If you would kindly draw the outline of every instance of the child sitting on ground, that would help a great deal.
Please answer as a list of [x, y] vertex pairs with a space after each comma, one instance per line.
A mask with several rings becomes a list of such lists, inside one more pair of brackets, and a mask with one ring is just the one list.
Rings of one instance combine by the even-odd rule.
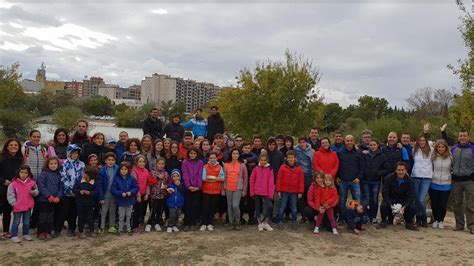
[[350, 201], [350, 202], [347, 208], [346, 215], [346, 222], [350, 230], [351, 229], [356, 235], [360, 234], [361, 233], [359, 232], [364, 230], [362, 226], [367, 223], [368, 219], [367, 215], [366, 214], [365, 207], [360, 202], [354, 201]]

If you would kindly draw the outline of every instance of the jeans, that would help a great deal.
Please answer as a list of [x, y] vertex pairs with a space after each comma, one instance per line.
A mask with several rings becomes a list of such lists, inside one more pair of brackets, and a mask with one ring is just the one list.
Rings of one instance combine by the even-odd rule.
[[[454, 211], [457, 229], [463, 229], [466, 224], [469, 230], [474, 231], [474, 181], [466, 180], [468, 181], [454, 181], [453, 179], [452, 185], [453, 183], [452, 191], [454, 202]], [[464, 214], [463, 205], [463, 201], [465, 195], [466, 208]]]
[[278, 193], [276, 190], [274, 193], [273, 205], [272, 212], [272, 218], [278, 218], [279, 220], [280, 208], [281, 203], [281, 199], [278, 195]]
[[377, 217], [378, 209], [378, 199], [380, 188], [380, 182], [364, 182], [362, 183], [363, 193], [363, 201], [365, 201], [368, 205], [367, 214], [370, 219], [374, 219]]
[[297, 217], [297, 204], [298, 194], [296, 193], [281, 192], [280, 208], [279, 215], [279, 223], [283, 225], [285, 211], [288, 203], [289, 201], [291, 212], [291, 220], [293, 224], [296, 223]]
[[339, 185], [339, 209], [340, 215], [339, 220], [345, 220], [345, 214], [347, 198], [349, 189], [350, 189], [352, 195], [352, 199], [358, 201], [360, 201], [361, 197], [361, 191], [359, 183], [341, 181]]
[[202, 200], [202, 215], [201, 224], [204, 225], [213, 225], [213, 221], [214, 215], [218, 210], [220, 202], [220, 194], [211, 194], [203, 193]]
[[272, 203], [268, 196], [259, 196], [255, 195], [254, 198], [255, 204], [256, 216], [258, 223], [267, 222], [268, 222], [272, 214], [271, 212], [272, 208]]
[[91, 206], [77, 205], [78, 221], [78, 229], [79, 233], [83, 233], [85, 224], [87, 224], [89, 228], [88, 227], [89, 232], [94, 232], [94, 206]]
[[353, 230], [356, 229], [361, 229], [362, 225], [367, 223], [368, 221], [368, 219], [366, 215], [360, 215], [362, 216], [357, 216], [351, 219], [346, 219], [346, 222], [348, 226], [348, 228]]
[[414, 191], [415, 201], [417, 210], [416, 215], [417, 216], [422, 217], [426, 217], [426, 196], [429, 190], [432, 180], [431, 178], [423, 178], [413, 177], [412, 179]]
[[115, 204], [115, 199], [113, 198], [106, 198], [105, 200], [104, 198], [104, 203], [101, 207], [101, 223], [100, 228], [103, 229], [105, 228], [107, 215], [109, 219], [109, 227], [115, 227], [115, 223], [117, 207]]
[[177, 226], [179, 217], [181, 212], [181, 209], [179, 208], [170, 208], [169, 211], [169, 216], [168, 225], [166, 226], [170, 227]]
[[11, 231], [11, 236], [13, 237], [17, 237], [18, 235], [18, 229], [21, 219], [23, 223], [22, 229], [23, 233], [23, 237], [29, 234], [29, 229], [31, 213], [31, 209], [27, 211], [19, 212], [14, 212], [13, 215], [14, 216], [13, 223]]
[[232, 191], [226, 190], [227, 203], [228, 209], [227, 211], [229, 219], [229, 222], [233, 224], [238, 223], [240, 224], [240, 216], [241, 218], [240, 209], [240, 204], [242, 196], [242, 192], [241, 190], [237, 191]]
[[439, 222], [443, 222], [446, 214], [447, 205], [449, 197], [451, 191], [450, 190], [446, 191], [437, 190], [433, 189], [429, 189], [429, 193], [431, 201], [431, 206], [433, 214], [433, 220]]
[[131, 205], [129, 206], [118, 206], [119, 222], [119, 231], [122, 231], [124, 227], [125, 226], [128, 232], [129, 231], [131, 230], [131, 224], [130, 222], [132, 214], [133, 208], [133, 206]]

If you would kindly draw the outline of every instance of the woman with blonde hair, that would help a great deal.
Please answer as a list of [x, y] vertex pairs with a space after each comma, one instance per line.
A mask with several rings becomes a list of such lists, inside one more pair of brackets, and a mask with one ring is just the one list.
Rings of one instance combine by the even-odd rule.
[[451, 177], [452, 157], [447, 142], [442, 139], [436, 141], [432, 155], [433, 169], [433, 177], [429, 192], [434, 221], [431, 227], [441, 229], [445, 228], [443, 222], [445, 217], [447, 205], [452, 185], [451, 184]]

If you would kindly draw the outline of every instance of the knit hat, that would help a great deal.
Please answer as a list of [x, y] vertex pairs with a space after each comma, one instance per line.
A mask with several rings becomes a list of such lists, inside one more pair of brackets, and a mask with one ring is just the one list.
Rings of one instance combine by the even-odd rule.
[[171, 172], [171, 176], [174, 176], [172, 175], [177, 174], [181, 179], [181, 174], [179, 169], [173, 169]]

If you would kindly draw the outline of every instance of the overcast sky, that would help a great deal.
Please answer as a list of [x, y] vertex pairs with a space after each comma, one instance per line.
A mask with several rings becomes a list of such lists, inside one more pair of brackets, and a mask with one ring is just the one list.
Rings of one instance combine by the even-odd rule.
[[144, 77], [156, 72], [215, 83], [220, 86], [235, 85], [235, 78], [241, 68], [253, 68], [257, 60], [281, 60], [287, 48], [308, 57], [323, 72], [319, 86], [326, 102], [337, 102], [344, 106], [355, 103], [357, 98], [365, 94], [387, 98], [391, 105], [406, 106], [405, 98], [417, 88], [425, 87], [442, 88], [455, 92], [460, 84], [446, 66], [467, 54], [458, 29], [460, 12], [454, 0], [436, 1], [369, 1], [354, 3], [350, 1], [302, 1], [296, 4], [291, 1], [229, 2], [223, 5], [213, 1], [198, 3], [191, 2], [121, 1], [0, 1], [0, 65], [7, 65], [19, 61], [24, 78], [34, 79], [37, 67], [44, 61], [47, 67], [47, 79], [82, 80], [84, 76], [101, 76], [109, 83], [125, 86], [139, 84]]

